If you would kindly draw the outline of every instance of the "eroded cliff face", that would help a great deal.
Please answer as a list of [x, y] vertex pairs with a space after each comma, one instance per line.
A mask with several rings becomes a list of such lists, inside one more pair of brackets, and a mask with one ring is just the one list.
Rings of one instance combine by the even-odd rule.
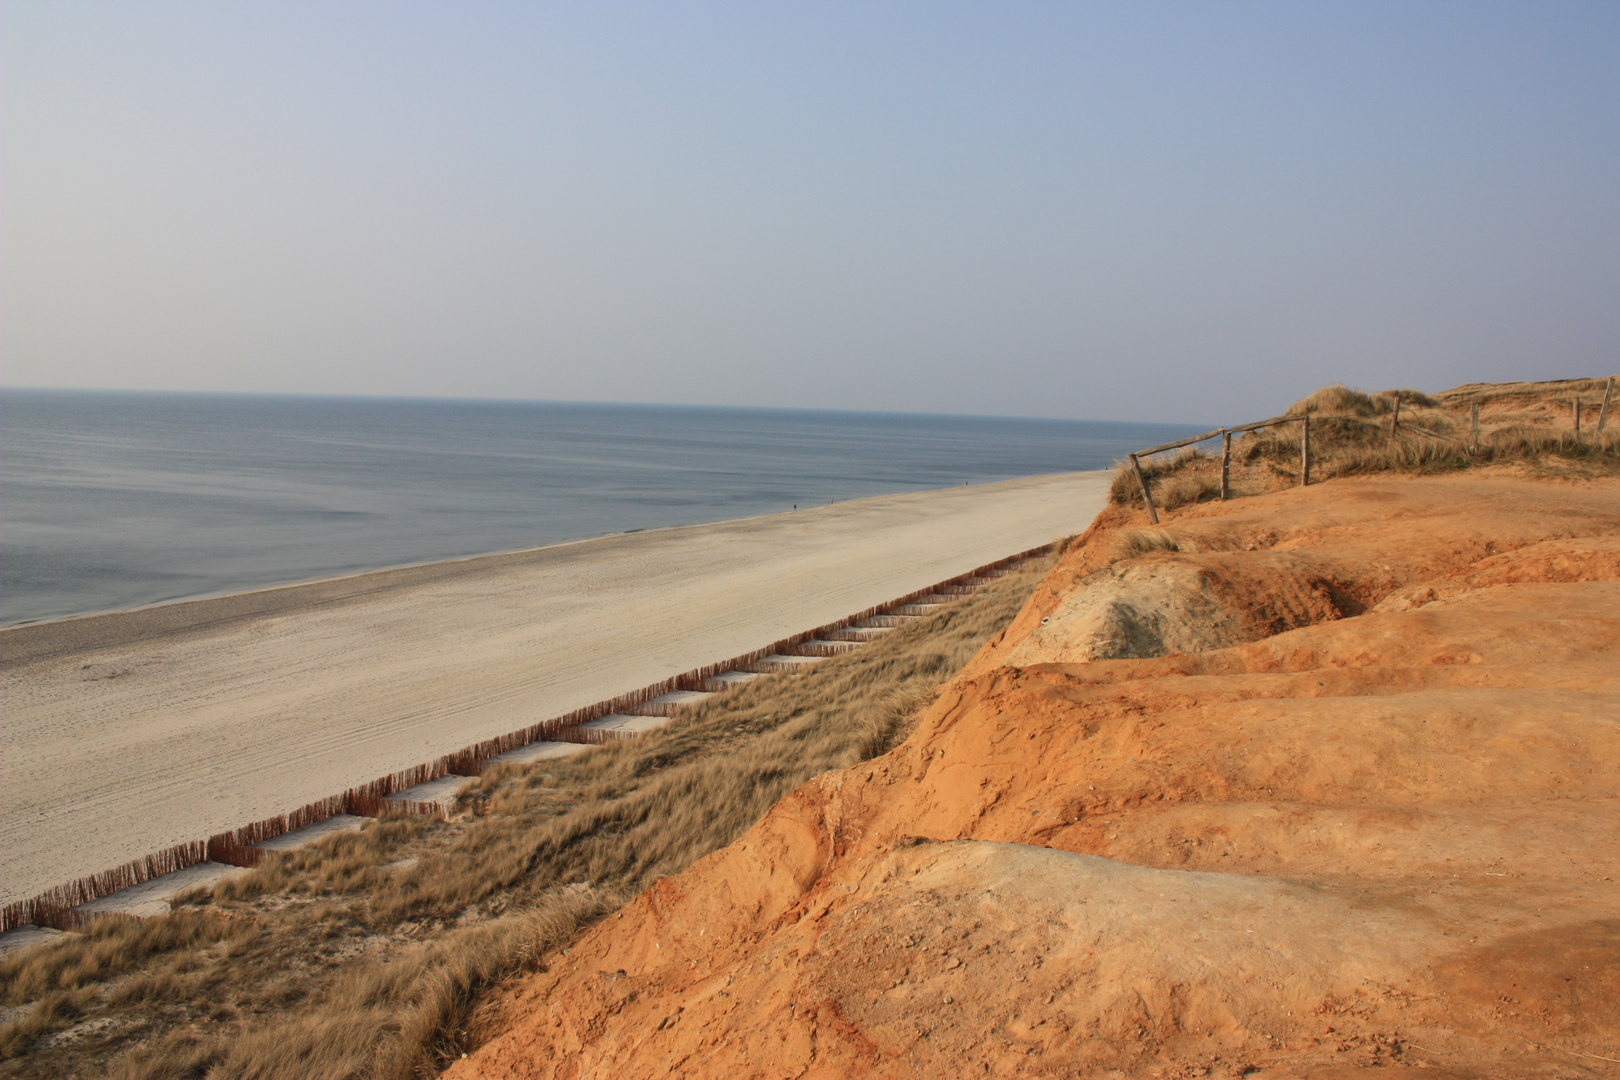
[[449, 1072], [456, 1077], [848, 1076], [1065, 1075], [1115, 1070], [1127, 1075], [1336, 1075], [1368, 1065], [1438, 1075], [1612, 1076], [1620, 1039], [1620, 485], [1475, 476], [1352, 481], [1188, 511], [1145, 539], [1126, 515], [1110, 514], [1069, 550], [1019, 618], [971, 664], [892, 754], [805, 784], [738, 842], [649, 890], [550, 964], [509, 1002], [514, 1027]]

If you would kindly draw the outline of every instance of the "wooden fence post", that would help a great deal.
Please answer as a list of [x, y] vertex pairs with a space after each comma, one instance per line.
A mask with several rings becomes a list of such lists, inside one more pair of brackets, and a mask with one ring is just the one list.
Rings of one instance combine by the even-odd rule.
[[1221, 501], [1227, 501], [1230, 495], [1229, 480], [1229, 472], [1231, 449], [1231, 431], [1223, 429], [1222, 434], [1223, 443], [1221, 468], [1220, 497]]
[[1149, 512], [1151, 522], [1155, 525], [1159, 523], [1159, 518], [1151, 497], [1147, 483], [1136, 454], [1128, 455], [1138, 480], [1142, 496]]
[[1578, 396], [1572, 399], [1573, 427], [1575, 437], [1579, 439], [1581, 431], [1581, 403]]
[[1401, 404], [1402, 400], [1398, 391], [1396, 397], [1390, 432], [1389, 441], [1392, 445], [1395, 439], [1398, 429]]
[[1302, 487], [1308, 485], [1309, 481], [1310, 459], [1310, 417], [1308, 412], [1302, 419], [1301, 460], [1301, 479], [1300, 483]]
[[1479, 438], [1479, 403], [1476, 399], [1471, 406], [1471, 428], [1469, 452], [1472, 455], [1477, 454]]
[[1611, 401], [1614, 380], [1612, 376], [1607, 379], [1604, 395], [1595, 429], [1596, 433], [1602, 433], [1605, 424]]

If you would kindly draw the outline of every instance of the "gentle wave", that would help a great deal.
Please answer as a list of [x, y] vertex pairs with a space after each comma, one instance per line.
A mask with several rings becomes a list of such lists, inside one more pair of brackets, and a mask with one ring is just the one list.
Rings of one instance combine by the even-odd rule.
[[1182, 425], [755, 409], [546, 403], [8, 390], [0, 395], [4, 432], [0, 533], [0, 623], [8, 624], [119, 609], [392, 566], [544, 545], [626, 531], [725, 520], [881, 494], [1105, 467], [1131, 449], [1192, 432]]

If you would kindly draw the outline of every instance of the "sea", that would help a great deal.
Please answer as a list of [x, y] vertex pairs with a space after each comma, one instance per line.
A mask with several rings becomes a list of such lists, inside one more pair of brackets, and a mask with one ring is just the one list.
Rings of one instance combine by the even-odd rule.
[[1185, 425], [890, 413], [576, 403], [26, 390], [0, 390], [0, 626], [117, 610], [403, 565], [527, 548], [629, 531], [736, 519], [869, 496], [1107, 467], [1128, 451], [1196, 432]]

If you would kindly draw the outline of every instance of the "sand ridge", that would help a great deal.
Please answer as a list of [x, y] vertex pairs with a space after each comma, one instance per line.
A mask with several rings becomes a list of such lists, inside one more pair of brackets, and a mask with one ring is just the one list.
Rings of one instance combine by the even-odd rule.
[[1085, 527], [1105, 502], [1108, 477], [1090, 472], [866, 499], [761, 518], [631, 534], [507, 555], [416, 567], [126, 613], [0, 630], [6, 722], [0, 813], [1, 900], [9, 901], [158, 848], [266, 817], [475, 742], [836, 619]]
[[[658, 883], [574, 945], [507, 1001], [511, 1029], [447, 1072], [450, 1077], [974, 1075], [1285, 1076], [1405, 1075], [1605, 1076], [1620, 1053], [1620, 814], [1620, 559], [1620, 484], [1533, 481], [1501, 475], [1353, 480], [1183, 513], [1168, 524], [1180, 548], [1119, 556], [1136, 518], [1111, 509], [892, 753], [804, 784], [733, 845]], [[1155, 610], [1194, 586], [1212, 613], [1210, 641], [1147, 657]]]

